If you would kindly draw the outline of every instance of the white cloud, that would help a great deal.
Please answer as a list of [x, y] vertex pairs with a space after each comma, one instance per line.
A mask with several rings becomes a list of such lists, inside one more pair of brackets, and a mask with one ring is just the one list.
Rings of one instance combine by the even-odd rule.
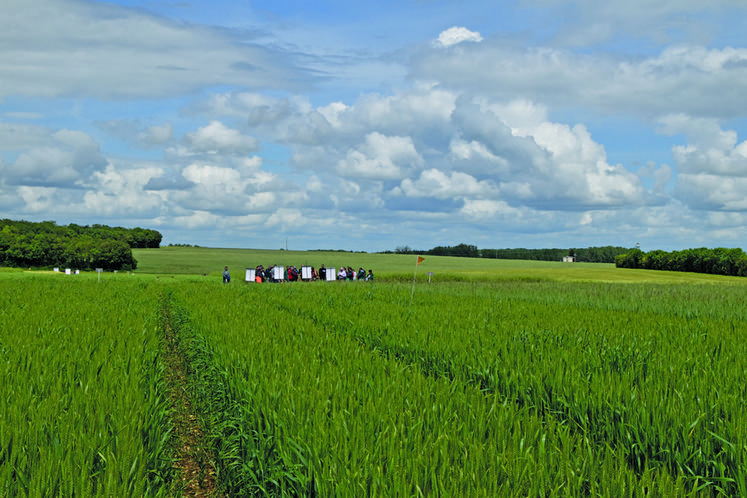
[[102, 156], [98, 144], [90, 135], [80, 131], [64, 129], [50, 134], [45, 146], [33, 147], [20, 153], [13, 165], [4, 165], [0, 170], [6, 182], [13, 185], [44, 186], [72, 186], [85, 184], [95, 172], [103, 170], [109, 162]]
[[212, 85], [223, 84], [247, 87], [298, 87], [307, 76], [292, 68], [291, 55], [279, 53], [229, 36], [228, 32], [190, 24], [174, 22], [147, 14], [144, 10], [127, 8], [107, 3], [76, 0], [4, 0], [0, 5], [0, 49], [3, 54], [0, 96], [17, 95], [38, 97], [87, 96], [105, 99], [127, 97], [169, 97]]
[[[456, 114], [460, 124], [462, 153], [468, 143], [468, 152], [479, 151], [484, 158], [502, 158], [502, 163], [493, 159], [496, 164], [493, 177], [498, 181], [502, 194], [518, 203], [527, 203], [549, 209], [577, 209], [582, 206], [620, 206], [644, 202], [644, 191], [637, 177], [622, 166], [608, 164], [604, 147], [593, 140], [588, 130], [581, 124], [573, 126], [547, 121], [544, 110], [525, 101], [512, 104], [493, 104], [484, 99], [478, 101], [477, 106], [465, 103]], [[528, 112], [517, 112], [517, 109], [528, 109]]]
[[479, 181], [467, 174], [459, 172], [452, 172], [448, 174], [438, 170], [431, 169], [422, 172], [419, 178], [415, 180], [406, 179], [401, 182], [401, 192], [410, 197], [434, 197], [440, 199], [449, 199], [457, 197], [467, 197], [471, 199], [480, 199], [491, 196], [495, 197], [498, 193], [494, 185], [487, 181]]
[[701, 173], [726, 176], [747, 177], [747, 141], [738, 144], [737, 132], [731, 130], [723, 131], [716, 119], [691, 118], [683, 114], [662, 117], [660, 132], [668, 135], [683, 134], [687, 137], [687, 145], [676, 145], [671, 148], [677, 170], [682, 173], [695, 174]]
[[463, 27], [454, 26], [440, 33], [435, 43], [437, 46], [448, 47], [464, 42], [481, 42], [483, 39], [479, 32], [475, 32]]
[[358, 177], [381, 180], [389, 180], [401, 178], [404, 168], [415, 167], [422, 163], [422, 158], [416, 150], [410, 137], [386, 136], [376, 132], [367, 134], [365, 143], [360, 145], [358, 149], [352, 149], [348, 151], [347, 156], [339, 161], [337, 171], [342, 175], [348, 177]]
[[184, 146], [175, 149], [176, 155], [185, 156], [199, 154], [222, 155], [243, 155], [256, 151], [258, 147], [258, 142], [256, 138], [242, 134], [237, 130], [228, 128], [222, 123], [218, 121], [211, 121], [207, 126], [201, 127], [195, 132], [189, 132], [184, 135]]
[[56, 208], [56, 199], [55, 197], [56, 189], [45, 187], [32, 187], [22, 186], [17, 189], [18, 195], [22, 198], [25, 204], [23, 210], [27, 212], [36, 213], [48, 212], [48, 211]]
[[498, 215], [503, 215], [516, 212], [517, 210], [508, 205], [505, 201], [487, 200], [467, 200], [462, 210], [463, 213], [474, 220], [486, 220], [495, 218]]
[[741, 89], [747, 85], [747, 48], [708, 49], [701, 46], [683, 45], [666, 47], [658, 55], [645, 58], [576, 53], [571, 51], [548, 47], [520, 49], [500, 42], [484, 42], [457, 53], [430, 49], [417, 53], [410, 61], [411, 78], [440, 82], [443, 88], [485, 96], [497, 101], [507, 101], [521, 99], [560, 109], [574, 108], [645, 117], [683, 112], [692, 116], [715, 117], [735, 117], [747, 113], [747, 101], [741, 97]]
[[[496, 101], [485, 98], [472, 100], [432, 85], [420, 85], [408, 91], [398, 92], [391, 96], [363, 95], [352, 105], [336, 103], [314, 108], [300, 101], [276, 101], [279, 110], [269, 101], [262, 101], [263, 112], [273, 118], [256, 122], [258, 128], [282, 141], [291, 140], [294, 164], [316, 174], [336, 174], [365, 183], [364, 190], [371, 191], [376, 182], [400, 180], [399, 195], [423, 199], [429, 197], [424, 186], [429, 175], [417, 177], [425, 167], [450, 185], [457, 180], [471, 178], [481, 187], [477, 190], [462, 183], [459, 196], [468, 199], [480, 199], [488, 195], [519, 205], [530, 205], [544, 209], [575, 210], [583, 208], [648, 203], [647, 195], [638, 177], [619, 165], [609, 165], [604, 147], [593, 139], [588, 129], [582, 123], [572, 126], [549, 121], [546, 106], [526, 99]], [[450, 189], [442, 186], [432, 188], [432, 198], [443, 198]], [[310, 139], [298, 140], [301, 128]], [[259, 102], [257, 98], [246, 98], [252, 102]], [[321, 121], [315, 122], [312, 116], [318, 116]]]
[[277, 227], [283, 230], [292, 229], [296, 227], [306, 225], [303, 214], [298, 209], [279, 209], [266, 220], [266, 226], [271, 227]]
[[682, 174], [678, 175], [675, 193], [678, 199], [692, 208], [698, 210], [715, 211], [719, 210], [730, 211], [747, 211], [747, 178], [743, 177], [737, 178], [725, 178], [719, 175], [712, 175], [705, 173], [699, 174]]
[[84, 202], [85, 208], [102, 216], [108, 217], [115, 216], [123, 212], [133, 215], [154, 217], [158, 215], [164, 200], [162, 196], [144, 191], [143, 188], [151, 178], [159, 176], [164, 171], [157, 167], [141, 167], [117, 169], [111, 163], [105, 170], [94, 175], [98, 185], [95, 190], [90, 190], [85, 193]]
[[148, 146], [155, 146], [164, 144], [169, 142], [173, 137], [174, 130], [173, 125], [170, 121], [160, 126], [156, 125], [150, 127], [138, 134], [138, 143]]
[[186, 215], [173, 217], [173, 222], [176, 226], [185, 228], [191, 230], [195, 229], [220, 228], [224, 226], [226, 222], [225, 217], [206, 211], [196, 210]]

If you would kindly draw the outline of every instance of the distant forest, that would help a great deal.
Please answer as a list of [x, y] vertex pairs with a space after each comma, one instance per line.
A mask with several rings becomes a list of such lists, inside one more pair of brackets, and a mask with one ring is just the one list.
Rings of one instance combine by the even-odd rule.
[[635, 249], [617, 257], [615, 261], [617, 267], [625, 268], [674, 271], [691, 272], [735, 276], [747, 276], [747, 254], [740, 248], [717, 248], [711, 249], [703, 247], [699, 248], [668, 252], [661, 250], [646, 252]]
[[60, 227], [53, 221], [34, 222], [0, 219], [0, 265], [15, 267], [61, 267], [85, 270], [100, 268], [107, 270], [131, 270], [136, 268], [137, 263], [132, 253], [132, 248], [159, 248], [163, 236], [155, 230], [139, 228], [130, 229], [96, 224], [89, 226], [82, 226], [75, 224]]
[[478, 249], [476, 245], [460, 244], [455, 246], [438, 246], [428, 250], [414, 250], [407, 246], [398, 247], [393, 251], [385, 251], [390, 253], [449, 256], [496, 259], [555, 261], [562, 261], [565, 256], [574, 256], [576, 262], [614, 263], [616, 256], [630, 252], [631, 248], [612, 246], [577, 248], [527, 249], [523, 248], [507, 249]]

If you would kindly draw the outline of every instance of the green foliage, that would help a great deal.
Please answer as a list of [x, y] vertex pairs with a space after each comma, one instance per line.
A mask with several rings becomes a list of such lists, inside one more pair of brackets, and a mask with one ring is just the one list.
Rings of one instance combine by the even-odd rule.
[[637, 249], [615, 257], [615, 265], [620, 268], [639, 268], [643, 269], [701, 273], [732, 276], [747, 276], [747, 256], [742, 249], [736, 248], [732, 249], [722, 248], [709, 249], [705, 248], [699, 248], [668, 252], [657, 250], [645, 253]]
[[744, 479], [745, 450], [739, 442], [747, 432], [747, 420], [740, 416], [745, 399], [738, 364], [745, 351], [739, 332], [747, 316], [741, 304], [747, 296], [747, 286], [624, 285], [515, 280], [485, 284], [461, 283], [418, 287], [414, 306], [410, 306], [410, 285], [307, 284], [222, 286], [215, 283], [194, 284], [174, 290], [174, 306], [181, 310], [184, 345], [193, 359], [195, 390], [210, 423], [220, 476], [228, 495], [327, 496], [695, 496], [738, 495]]
[[67, 226], [57, 226], [54, 222], [48, 221], [36, 223], [4, 219], [0, 221], [0, 264], [7, 266], [26, 267], [44, 267], [61, 266], [85, 270], [99, 267], [109, 270], [130, 270], [136, 268], [137, 263], [132, 254], [131, 248], [156, 248], [160, 246], [161, 234], [156, 231], [139, 228], [129, 229], [99, 225], [81, 227], [75, 224]]
[[[580, 249], [560, 249], [556, 248], [548, 249], [528, 249], [524, 248], [504, 249], [478, 249], [477, 246], [462, 243], [455, 246], [438, 246], [428, 250], [416, 250], [406, 245], [397, 247], [393, 253], [398, 254], [413, 254], [475, 258], [541, 261], [551, 261], [555, 262], [562, 261], [564, 256], [575, 256], [577, 262], [604, 263], [614, 263], [615, 256], [628, 252], [628, 248], [614, 246], [592, 247]], [[391, 254], [393, 251], [384, 251], [383, 254]]]
[[0, 496], [155, 497], [169, 495], [172, 470], [168, 448], [169, 437], [168, 400], [163, 390], [159, 343], [155, 288], [147, 290], [138, 281], [121, 281], [98, 284], [93, 280], [26, 276], [22, 279], [0, 279], [0, 380]]
[[[97, 284], [95, 276], [32, 275], [16, 271], [0, 272], [0, 390], [0, 496], [173, 496], [168, 444], [171, 428], [159, 349], [167, 312], [189, 376], [189, 393], [211, 442], [218, 479], [226, 496], [743, 496], [745, 488], [747, 418], [741, 364], [746, 351], [742, 335], [747, 289], [743, 279], [697, 277], [708, 285], [682, 284], [696, 277], [679, 274], [660, 284], [556, 281], [546, 275], [554, 268], [597, 268], [590, 266], [535, 263], [511, 273], [505, 262], [497, 262], [508, 275], [503, 279], [441, 282], [431, 286], [419, 281], [411, 304], [412, 274], [402, 283], [222, 284], [215, 278], [112, 275]], [[451, 264], [452, 259], [429, 256], [423, 264]], [[602, 267], [604, 274], [639, 274]], [[412, 256], [389, 255], [402, 260], [414, 267]], [[196, 248], [173, 248], [195, 255]]]
[[480, 252], [481, 257], [488, 258], [526, 260], [551, 261], [562, 261], [564, 256], [575, 256], [576, 262], [602, 263], [614, 263], [617, 256], [626, 253], [631, 249], [617, 246], [603, 246], [597, 247], [562, 249], [557, 248], [549, 249], [526, 249], [522, 248], [514, 249], [482, 249]]

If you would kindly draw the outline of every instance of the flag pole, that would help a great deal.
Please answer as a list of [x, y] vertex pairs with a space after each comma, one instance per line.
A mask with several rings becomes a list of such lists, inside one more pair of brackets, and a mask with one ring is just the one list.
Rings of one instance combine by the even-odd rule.
[[417, 269], [419, 265], [425, 258], [422, 257], [418, 255], [416, 259], [416, 266], [414, 274], [412, 290], [411, 295], [411, 303], [409, 304], [412, 304], [413, 300], [415, 284], [417, 272]]

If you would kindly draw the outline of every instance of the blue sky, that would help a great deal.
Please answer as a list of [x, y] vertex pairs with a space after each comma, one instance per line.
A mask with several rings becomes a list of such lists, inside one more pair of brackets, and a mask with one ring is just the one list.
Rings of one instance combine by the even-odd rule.
[[705, 246], [746, 247], [747, 204], [747, 35], [742, 33], [747, 10], [744, 0], [580, 0], [319, 2], [297, 1], [3, 0], [0, 13], [0, 218], [153, 228], [163, 232], [164, 242], [226, 247], [313, 249], [386, 250], [405, 245], [419, 249], [467, 243], [483, 248], [621, 246], [668, 250]]

